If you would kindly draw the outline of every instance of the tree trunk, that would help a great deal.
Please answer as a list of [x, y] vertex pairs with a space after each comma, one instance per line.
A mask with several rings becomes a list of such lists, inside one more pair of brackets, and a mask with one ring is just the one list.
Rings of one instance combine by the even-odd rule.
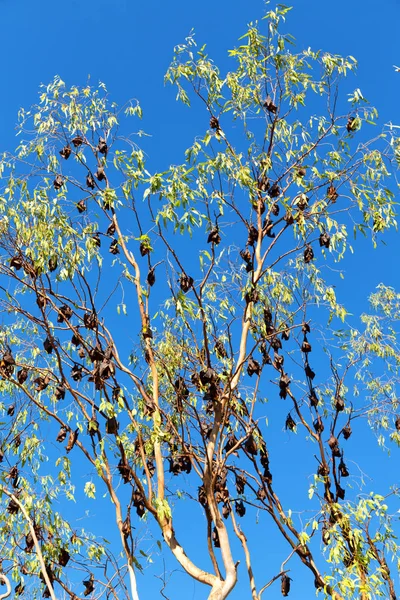
[[6, 590], [5, 592], [0, 594], [0, 600], [4, 600], [10, 596], [12, 591], [12, 590], [9, 578], [4, 574], [0, 572], [0, 581], [4, 584], [6, 584]]
[[216, 582], [213, 586], [209, 596], [208, 595], [208, 600], [225, 600], [229, 595], [232, 590], [235, 586], [237, 579], [236, 572], [236, 568], [234, 576], [228, 575], [224, 581], [221, 580]]
[[128, 563], [128, 568], [130, 580], [130, 584], [132, 600], [139, 600], [139, 598], [137, 590], [136, 578], [134, 570], [132, 564]]
[[227, 597], [226, 596], [223, 592], [223, 583], [222, 581], [213, 587], [208, 598], [208, 600], [223, 600]]

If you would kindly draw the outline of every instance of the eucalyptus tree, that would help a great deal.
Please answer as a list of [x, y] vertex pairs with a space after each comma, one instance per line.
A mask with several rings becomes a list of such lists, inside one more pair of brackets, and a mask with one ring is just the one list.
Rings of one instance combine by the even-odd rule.
[[[338, 84], [356, 69], [356, 60], [309, 49], [296, 53], [292, 37], [282, 32], [287, 8], [281, 5], [248, 28], [238, 47], [230, 52], [231, 70], [223, 74], [191, 36], [176, 50], [165, 80], [176, 87], [178, 98], [189, 106], [194, 102], [204, 109], [198, 136], [185, 152], [181, 163], [150, 173], [138, 137], [128, 134], [129, 120], [142, 117], [137, 100], [117, 108], [103, 85], [68, 88], [59, 77], [41, 88], [38, 104], [19, 113], [19, 147], [2, 155], [0, 211], [1, 281], [1, 500], [3, 507], [0, 518], [2, 573], [9, 597], [11, 578], [15, 581], [15, 594], [56, 598], [146, 598], [146, 576], [136, 583], [144, 553], [133, 531], [141, 524], [164, 540], [159, 552], [170, 554], [191, 579], [204, 585], [203, 597], [219, 600], [229, 597], [240, 577], [248, 580], [248, 597], [259, 600], [280, 587], [283, 596], [289, 595], [291, 563], [300, 560], [311, 589], [337, 600], [345, 598], [397, 597], [389, 564], [398, 555], [394, 522], [384, 496], [393, 482], [380, 494], [366, 486], [358, 496], [343, 454], [356, 417], [359, 428], [373, 426], [381, 442], [386, 428], [395, 442], [400, 439], [400, 418], [394, 422], [398, 360], [394, 320], [398, 314], [398, 295], [383, 285], [371, 298], [371, 315], [364, 315], [357, 331], [335, 289], [338, 271], [345, 268], [350, 232], [369, 235], [374, 244], [395, 222], [392, 172], [399, 160], [399, 143], [390, 129], [369, 139], [366, 132], [378, 115], [358, 89], [343, 101]], [[282, 464], [275, 438], [290, 434], [299, 445], [300, 456], [316, 461], [310, 475], [309, 498], [293, 494], [291, 504], [286, 497], [296, 464]], [[279, 538], [288, 546], [277, 568], [266, 564], [263, 573], [257, 573], [251, 560], [263, 542], [251, 536], [255, 514], [272, 545]], [[80, 508], [96, 504], [112, 518], [89, 531], [75, 527], [73, 500]], [[176, 523], [177, 514], [198, 524], [204, 555], [200, 560]], [[295, 518], [295, 512], [308, 510], [313, 518]], [[283, 411], [288, 415], [280, 425], [274, 417]], [[321, 341], [324, 325], [333, 331]]]

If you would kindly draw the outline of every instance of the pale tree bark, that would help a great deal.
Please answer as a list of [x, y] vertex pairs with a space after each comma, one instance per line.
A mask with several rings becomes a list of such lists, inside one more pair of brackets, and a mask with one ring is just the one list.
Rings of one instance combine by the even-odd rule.
[[[171, 520], [165, 518], [161, 519], [157, 517], [158, 522], [162, 530], [165, 541], [175, 557], [187, 573], [197, 581], [213, 587], [219, 584], [220, 580], [214, 575], [203, 570], [198, 567], [189, 559], [184, 550], [177, 540], [174, 533]], [[124, 255], [133, 269], [135, 274], [134, 283], [136, 290], [137, 297], [143, 332], [149, 326], [149, 318], [146, 313], [143, 301], [140, 277], [140, 268], [133, 254], [127, 249], [115, 212], [113, 214], [113, 220]], [[154, 408], [153, 421], [155, 429], [160, 426], [160, 420], [158, 389], [158, 376], [154, 354], [149, 338], [145, 338], [145, 343], [149, 358], [149, 362], [153, 380], [153, 396]], [[157, 439], [154, 444], [154, 452], [156, 465], [157, 483], [157, 496], [158, 500], [163, 501], [165, 492], [164, 469], [164, 463], [162, 455], [160, 442]], [[130, 574], [134, 568], [130, 565]]]
[[48, 575], [45, 563], [38, 539], [34, 528], [33, 523], [27, 512], [25, 508], [18, 498], [13, 494], [9, 492], [4, 488], [1, 490], [16, 503], [19, 507], [24, 516], [29, 528], [35, 547], [35, 548], [40, 565], [40, 568], [45, 582], [50, 594], [51, 600], [57, 600], [54, 591], [52, 584]]
[[10, 596], [12, 590], [10, 581], [8, 577], [3, 573], [0, 573], [0, 579], [6, 586], [6, 590], [5, 592], [0, 594], [0, 600], [4, 600]]
[[131, 564], [129, 563], [128, 562], [128, 567], [130, 582], [132, 600], [139, 600], [139, 596], [137, 590], [137, 586], [135, 573], [133, 568]]

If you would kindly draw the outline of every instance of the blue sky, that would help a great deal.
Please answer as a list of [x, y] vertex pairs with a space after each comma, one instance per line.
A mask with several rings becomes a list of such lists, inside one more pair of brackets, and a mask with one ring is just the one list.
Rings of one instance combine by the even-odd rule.
[[[56, 73], [68, 84], [86, 84], [89, 75], [94, 85], [100, 80], [105, 83], [113, 99], [121, 104], [130, 97], [138, 98], [144, 110], [143, 128], [153, 137], [145, 142], [150, 164], [159, 169], [183, 159], [183, 153], [195, 136], [204, 132], [206, 124], [198, 120], [199, 112], [189, 110], [176, 102], [174, 89], [164, 87], [163, 77], [171, 58], [174, 45], [181, 42], [194, 27], [199, 44], [207, 43], [208, 52], [222, 69], [227, 68], [227, 50], [235, 45], [250, 21], [263, 16], [264, 6], [262, 1], [214, 0], [187, 3], [182, 0], [136, 2], [132, 0], [40, 0], [0, 0], [0, 41], [3, 59], [1, 72], [2, 90], [0, 97], [0, 150], [13, 149], [16, 143], [14, 126], [19, 106], [29, 107], [37, 98], [38, 84], [49, 82]], [[288, 15], [286, 30], [294, 35], [299, 49], [311, 47], [336, 53], [353, 55], [359, 60], [359, 69], [351, 87], [359, 87], [372, 104], [378, 107], [381, 125], [390, 121], [399, 124], [400, 73], [394, 73], [393, 64], [400, 64], [400, 48], [398, 42], [398, 25], [400, 21], [400, 1], [342, 0], [331, 2], [312, 0], [292, 0], [293, 11]], [[400, 246], [398, 232], [388, 236], [390, 244], [373, 252], [369, 241], [361, 241], [356, 254], [347, 258], [347, 291], [345, 300], [353, 313], [360, 313], [366, 306], [365, 299], [380, 281], [400, 289], [398, 262]], [[168, 590], [172, 600], [204, 598], [206, 594], [177, 571]], [[264, 562], [274, 560], [278, 568], [287, 551], [279, 541], [271, 552], [256, 542], [253, 548], [261, 583]], [[297, 581], [290, 596], [294, 600], [302, 598], [309, 588], [296, 559], [291, 576]], [[160, 586], [152, 575], [147, 580], [139, 577], [141, 600], [149, 600]], [[292, 438], [281, 431], [282, 437], [282, 461], [293, 455]], [[195, 551], [189, 539], [196, 531], [196, 524], [192, 524], [192, 535], [186, 524], [184, 510], [176, 524]], [[248, 596], [245, 580], [232, 595], [233, 600]], [[264, 597], [279, 598], [279, 590], [276, 586], [271, 594]], [[372, 468], [377, 464], [375, 455], [371, 455]], [[269, 566], [266, 578], [273, 576]], [[173, 569], [173, 562], [167, 561], [168, 568]]]

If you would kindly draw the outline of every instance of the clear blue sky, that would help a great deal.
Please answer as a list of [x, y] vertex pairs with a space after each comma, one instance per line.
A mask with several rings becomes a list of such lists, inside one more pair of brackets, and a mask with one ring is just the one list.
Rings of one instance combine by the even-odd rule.
[[[175, 90], [163, 86], [163, 77], [171, 58], [174, 45], [181, 42], [194, 27], [198, 43], [207, 43], [209, 53], [222, 70], [228, 67], [227, 50], [233, 47], [249, 21], [263, 16], [264, 5], [262, 1], [208, 0], [193, 2], [181, 0], [159, 1], [107, 0], [0, 0], [0, 41], [2, 53], [0, 108], [0, 150], [13, 149], [16, 143], [14, 126], [19, 106], [29, 107], [37, 98], [38, 84], [49, 82], [56, 73], [68, 84], [85, 84], [89, 75], [93, 83], [103, 80], [116, 103], [122, 103], [133, 96], [139, 99], [144, 111], [143, 127], [153, 138], [145, 144], [151, 163], [160, 169], [183, 159], [183, 150], [190, 145], [195, 135], [204, 132], [204, 123], [200, 123], [193, 112], [175, 102]], [[343, 0], [292, 0], [293, 11], [288, 15], [286, 29], [296, 37], [299, 50], [307, 47], [356, 56], [360, 64], [354, 83], [379, 111], [381, 124], [390, 121], [399, 124], [400, 73], [394, 73], [393, 64], [400, 64], [398, 33], [400, 18], [400, 0]], [[353, 313], [360, 313], [366, 306], [366, 297], [380, 281], [400, 288], [398, 260], [400, 247], [398, 233], [389, 235], [390, 245], [372, 253], [370, 242], [362, 242], [361, 247], [365, 253], [364, 268], [360, 268], [360, 251], [348, 260], [347, 294], [345, 300]], [[206, 590], [197, 588], [188, 579], [176, 572], [166, 593], [173, 600], [206, 598]], [[265, 552], [265, 530], [261, 541], [252, 547], [261, 581], [263, 568], [276, 548], [282, 550], [274, 560], [278, 568], [286, 553], [280, 543]], [[294, 558], [291, 574], [295, 581], [290, 597], [294, 600], [313, 596], [308, 573], [306, 587], [298, 560]], [[160, 584], [153, 576], [160, 569], [146, 579], [139, 577], [141, 600], [153, 599]], [[282, 432], [282, 461], [293, 453], [291, 437]], [[246, 581], [240, 582], [231, 600], [248, 598]], [[190, 538], [184, 512], [176, 524], [186, 540]], [[277, 585], [268, 598], [281, 597]], [[96, 518], [102, 517], [96, 507]], [[169, 560], [166, 568], [174, 568]], [[272, 575], [268, 567], [266, 579]]]

